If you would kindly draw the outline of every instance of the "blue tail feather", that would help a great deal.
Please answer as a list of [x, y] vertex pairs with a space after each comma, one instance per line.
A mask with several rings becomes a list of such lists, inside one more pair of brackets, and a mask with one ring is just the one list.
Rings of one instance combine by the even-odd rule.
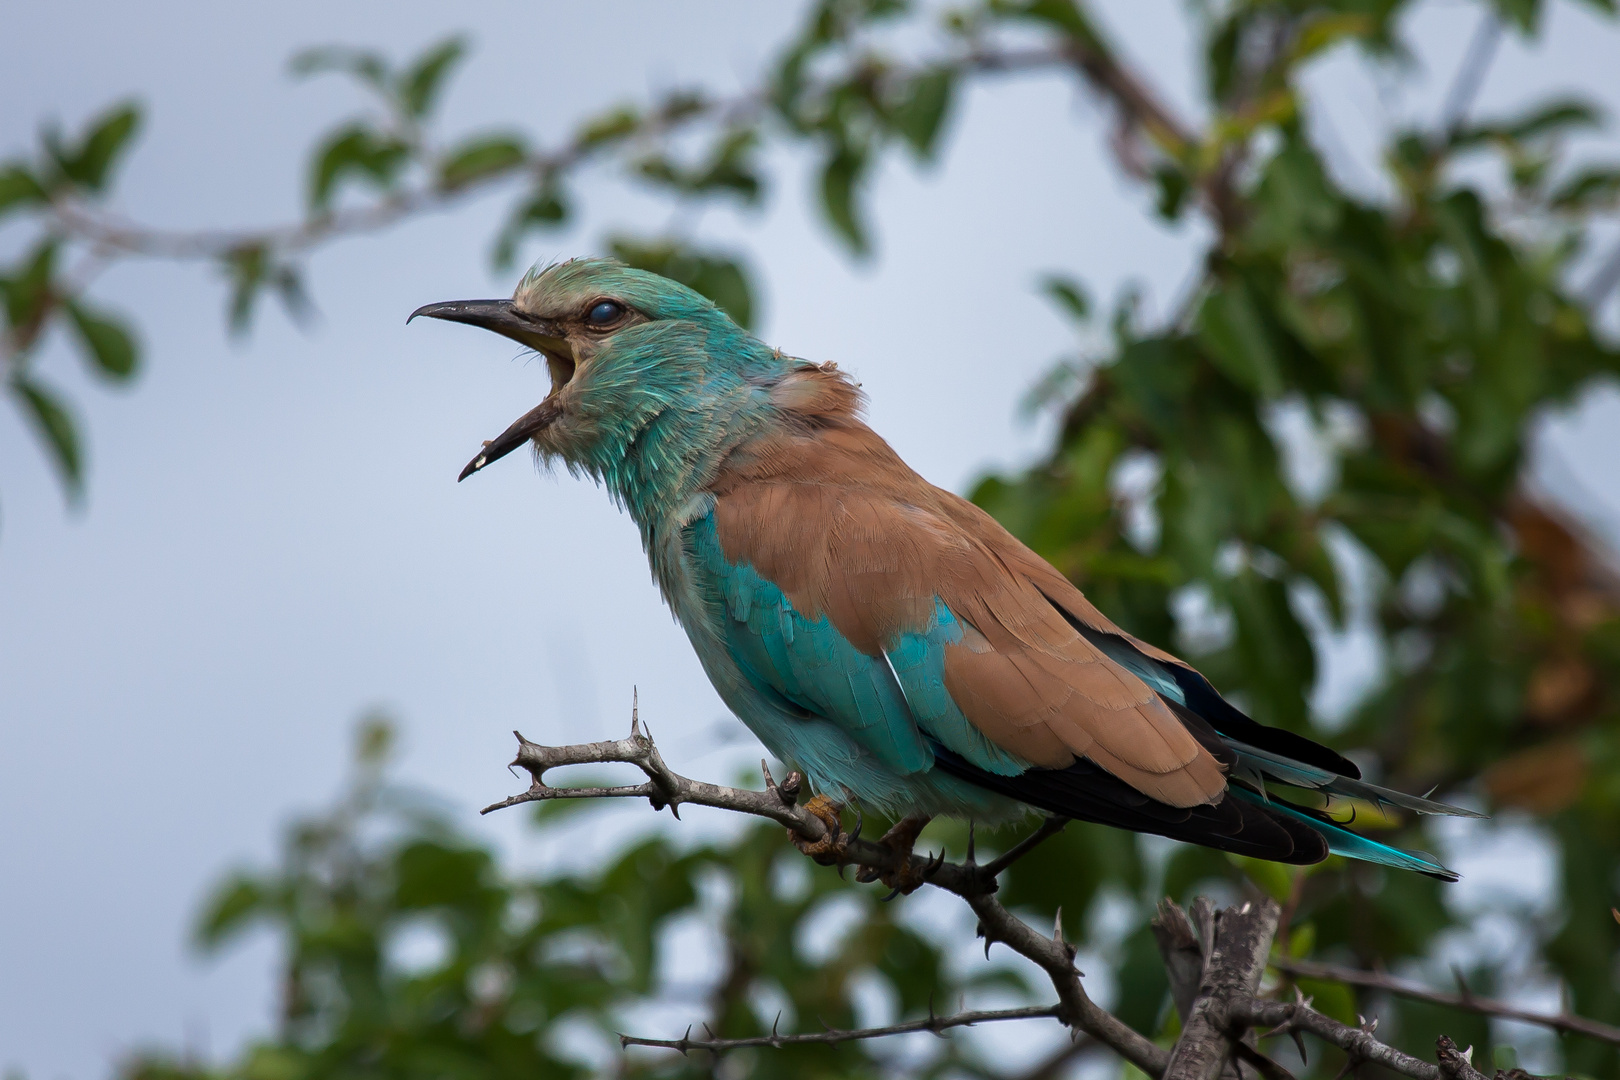
[[1448, 882], [1459, 880], [1458, 875], [1427, 855], [1404, 851], [1359, 835], [1276, 798], [1267, 799], [1238, 785], [1229, 787], [1230, 794], [1306, 824], [1324, 837], [1331, 852], [1345, 857], [1425, 874]]

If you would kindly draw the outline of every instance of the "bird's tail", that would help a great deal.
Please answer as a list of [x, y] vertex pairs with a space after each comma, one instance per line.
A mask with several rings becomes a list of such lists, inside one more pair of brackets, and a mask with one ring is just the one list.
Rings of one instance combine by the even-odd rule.
[[1323, 814], [1300, 807], [1279, 798], [1264, 796], [1234, 783], [1229, 789], [1230, 793], [1246, 802], [1305, 825], [1323, 837], [1330, 852], [1344, 857], [1405, 870], [1414, 871], [1449, 882], [1457, 881], [1460, 876], [1426, 853], [1405, 851], [1355, 833], [1331, 821]]

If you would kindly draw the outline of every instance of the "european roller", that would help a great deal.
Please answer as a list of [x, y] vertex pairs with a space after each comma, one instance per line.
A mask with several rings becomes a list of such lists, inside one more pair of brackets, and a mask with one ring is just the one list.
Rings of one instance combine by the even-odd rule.
[[606, 259], [578, 259], [527, 274], [511, 299], [431, 303], [412, 314], [484, 327], [537, 351], [550, 369], [551, 393], [477, 453], [462, 479], [531, 442], [539, 458], [597, 481], [636, 523], [659, 588], [722, 699], [776, 757], [800, 769], [817, 795], [810, 804], [838, 838], [838, 802], [853, 799], [900, 822], [886, 840], [908, 852], [922, 824], [936, 814], [996, 823], [1036, 810], [1285, 863], [1309, 865], [1333, 853], [1455, 880], [1437, 861], [1356, 835], [1318, 808], [1336, 798], [1431, 813], [1469, 812], [1365, 783], [1351, 760], [1298, 734], [1259, 724], [1226, 700], [1191, 665], [1114, 625], [1074, 584], [973, 504], [924, 480], [862, 420], [858, 385], [834, 366], [787, 356], [744, 331], [708, 299], [674, 281]]

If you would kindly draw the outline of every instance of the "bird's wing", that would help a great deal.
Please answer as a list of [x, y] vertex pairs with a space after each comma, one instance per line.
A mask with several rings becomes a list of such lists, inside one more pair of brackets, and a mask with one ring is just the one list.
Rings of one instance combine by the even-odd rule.
[[[869, 429], [853, 424], [830, 431], [779, 435], [739, 457], [715, 486], [714, 535], [729, 580], [749, 581], [728, 604], [732, 624], [749, 628], [732, 651], [747, 663], [766, 668], [779, 687], [794, 681], [807, 702], [811, 693], [834, 708], [823, 712], [865, 742], [880, 733], [883, 745], [905, 747], [905, 728], [921, 731], [981, 768], [1007, 776], [1031, 767], [1062, 768], [1083, 756], [1144, 795], [1177, 807], [1219, 800], [1226, 787], [1222, 764], [1158, 692], [1082, 634], [1024, 573], [943, 510], [943, 494], [912, 473]], [[893, 709], [846, 711], [832, 702], [832, 690], [878, 678], [887, 667], [904, 693], [905, 723], [897, 723]], [[794, 643], [785, 657], [756, 630], [758, 597], [779, 598], [793, 613]], [[800, 648], [828, 658], [812, 669], [797, 658]], [[816, 643], [795, 644], [807, 627]]]
[[724, 608], [722, 631], [726, 650], [751, 685], [789, 715], [820, 716], [833, 720], [869, 751], [900, 774], [919, 772], [929, 766], [932, 756], [909, 712], [904, 695], [882, 656], [863, 653], [822, 614], [790, 599], [779, 583], [760, 573], [747, 559], [728, 558], [717, 536], [716, 515], [711, 514], [688, 526], [685, 540], [688, 554], [716, 589], [711, 600]]
[[1068, 623], [1113, 660], [1150, 685], [1163, 698], [1193, 714], [1221, 737], [1234, 775], [1262, 793], [1267, 780], [1382, 805], [1393, 805], [1422, 814], [1482, 817], [1476, 812], [1363, 782], [1357, 766], [1332, 749], [1289, 731], [1259, 724], [1223, 699], [1202, 675], [1184, 661], [1125, 632], [1104, 616], [1066, 577], [1011, 535], [982, 509], [958, 497], [941, 492], [940, 511], [992, 550], [1012, 571], [1028, 580], [1062, 612]]

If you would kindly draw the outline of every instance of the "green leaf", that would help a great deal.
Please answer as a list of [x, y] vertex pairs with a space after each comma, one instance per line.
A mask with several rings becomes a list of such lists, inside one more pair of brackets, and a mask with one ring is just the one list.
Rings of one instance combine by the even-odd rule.
[[1162, 165], [1153, 171], [1158, 190], [1156, 209], [1160, 216], [1169, 222], [1178, 219], [1186, 203], [1186, 198], [1191, 190], [1191, 184], [1185, 171], [1181, 168], [1169, 165]]
[[108, 379], [119, 382], [126, 381], [135, 374], [138, 364], [137, 347], [129, 330], [123, 322], [105, 314], [96, 312], [77, 300], [66, 304], [68, 313], [97, 372]]
[[19, 372], [11, 377], [10, 386], [25, 414], [35, 429], [36, 434], [44, 443], [70, 496], [76, 499], [82, 492], [82, 456], [76, 425], [70, 414], [54, 393], [35, 380]]
[[992, 0], [991, 11], [1025, 18], [1046, 24], [1093, 48], [1102, 48], [1101, 37], [1077, 4], [1072, 0]]
[[1534, 34], [1537, 29], [1541, 6], [1541, 0], [1491, 0], [1492, 5], [1503, 19], [1527, 34]]
[[254, 919], [268, 915], [272, 904], [261, 882], [247, 875], [236, 874], [221, 882], [203, 908], [194, 933], [198, 943], [203, 949], [212, 950], [243, 930]]
[[141, 116], [139, 107], [131, 101], [113, 107], [93, 122], [76, 150], [65, 153], [57, 152], [57, 165], [65, 176], [91, 190], [98, 191], [103, 188], [117, 159], [139, 127]]
[[1282, 374], [1265, 323], [1249, 290], [1241, 281], [1229, 281], [1205, 298], [1198, 317], [1198, 334], [1218, 367], [1233, 381], [1261, 398], [1271, 400], [1281, 395], [1283, 389]]
[[1568, 212], [1587, 212], [1613, 208], [1620, 200], [1620, 168], [1610, 167], [1595, 167], [1581, 170], [1558, 187], [1549, 198], [1549, 206], [1553, 209]]
[[1505, 124], [1502, 129], [1510, 138], [1526, 140], [1546, 135], [1562, 134], [1571, 129], [1597, 128], [1602, 125], [1602, 112], [1591, 102], [1570, 98], [1557, 100], [1536, 108], [1517, 120]]
[[665, 154], [651, 154], [637, 162], [636, 170], [642, 177], [657, 184], [669, 187], [683, 195], [701, 195], [719, 192], [737, 195], [745, 202], [752, 203], [758, 200], [763, 186], [751, 158], [758, 142], [757, 132], [748, 128], [734, 128], [725, 133], [705, 163], [695, 168], [684, 167]]
[[291, 59], [289, 66], [292, 73], [301, 77], [332, 72], [350, 74], [383, 94], [387, 95], [390, 68], [385, 58], [378, 53], [339, 46], [320, 46], [301, 51]]
[[823, 166], [820, 184], [823, 210], [835, 233], [858, 255], [865, 255], [870, 251], [865, 229], [860, 219], [857, 201], [857, 186], [863, 177], [867, 164], [867, 156], [864, 150], [845, 144], [838, 147]]
[[0, 217], [14, 209], [43, 204], [49, 199], [45, 189], [30, 171], [20, 164], [14, 164], [0, 169]]
[[383, 190], [390, 188], [409, 158], [409, 149], [398, 140], [357, 123], [334, 132], [321, 144], [314, 158], [310, 181], [309, 204], [313, 211], [323, 211], [328, 208], [338, 184], [349, 177], [365, 180]]
[[1041, 280], [1040, 287], [1042, 292], [1056, 303], [1077, 322], [1085, 322], [1091, 317], [1092, 301], [1084, 286], [1073, 278], [1061, 275], [1048, 275]]
[[617, 108], [586, 122], [575, 136], [576, 146], [582, 149], [590, 149], [625, 138], [639, 129], [641, 122], [640, 114], [634, 109], [626, 106]]
[[496, 268], [504, 270], [512, 266], [518, 245], [531, 230], [557, 227], [564, 223], [569, 215], [569, 209], [564, 193], [556, 180], [549, 176], [519, 204], [499, 233], [492, 251], [492, 261]]
[[403, 112], [413, 118], [421, 118], [431, 111], [441, 90], [446, 77], [454, 66], [466, 53], [466, 41], [462, 36], [456, 35], [446, 39], [428, 50], [408, 69], [399, 78], [397, 98]]
[[1347, 40], [1367, 38], [1376, 32], [1377, 24], [1371, 16], [1363, 13], [1347, 14], [1323, 14], [1310, 18], [1296, 35], [1290, 51], [1292, 63], [1298, 64]]
[[522, 164], [527, 159], [527, 148], [517, 136], [498, 135], [477, 137], [464, 142], [445, 156], [440, 168], [439, 184], [444, 189], [451, 190], [510, 170]]
[[1452, 144], [1458, 146], [1471, 146], [1494, 141], [1521, 143], [1543, 138], [1554, 138], [1576, 131], [1601, 127], [1603, 119], [1601, 111], [1591, 103], [1577, 98], [1560, 98], [1535, 107], [1515, 119], [1486, 122], [1464, 128], [1453, 137]]
[[307, 324], [314, 316], [314, 308], [303, 285], [302, 275], [293, 266], [284, 264], [277, 267], [269, 277], [269, 283], [281, 301], [283, 309], [292, 321], [299, 324]]
[[419, 840], [403, 848], [397, 859], [395, 904], [403, 910], [466, 906], [475, 910], [487, 903], [490, 897], [486, 881], [492, 869], [490, 854], [477, 848], [457, 847], [425, 840]]
[[1255, 886], [1281, 904], [1286, 904], [1292, 892], [1294, 879], [1300, 872], [1297, 868], [1267, 860], [1229, 854], [1227, 858], [1244, 873]]
[[250, 245], [232, 250], [223, 260], [223, 268], [232, 286], [227, 308], [229, 326], [233, 335], [240, 336], [250, 328], [258, 294], [266, 278], [269, 262], [266, 250], [261, 245]]
[[907, 142], [916, 156], [924, 160], [933, 159], [937, 146], [937, 141], [951, 102], [955, 73], [949, 67], [939, 67], [923, 72], [911, 80], [906, 97], [892, 114], [891, 123]]
[[0, 290], [4, 295], [8, 323], [13, 337], [24, 344], [33, 342], [58, 299], [53, 280], [59, 243], [55, 238], [45, 237], [26, 258], [15, 276], [0, 279]]

